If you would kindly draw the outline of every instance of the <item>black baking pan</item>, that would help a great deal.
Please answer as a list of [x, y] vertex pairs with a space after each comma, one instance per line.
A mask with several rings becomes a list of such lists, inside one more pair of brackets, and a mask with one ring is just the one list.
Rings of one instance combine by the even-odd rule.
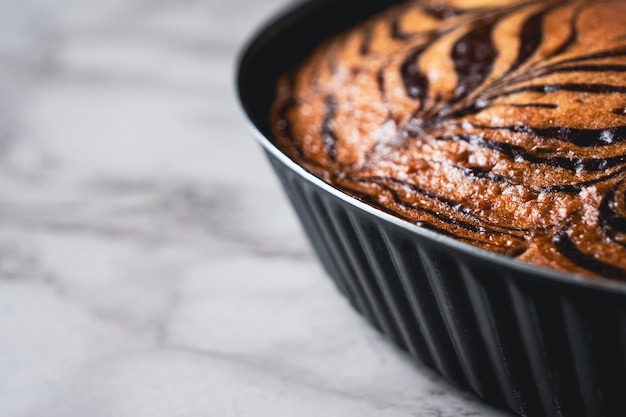
[[273, 143], [269, 125], [269, 110], [274, 97], [274, 86], [279, 75], [308, 55], [319, 42], [395, 2], [389, 1], [319, 0], [295, 4], [262, 28], [243, 49], [238, 68], [238, 93], [252, 132], [265, 151], [323, 265], [338, 289], [369, 322], [416, 360], [434, 369], [451, 381], [475, 393], [488, 402], [526, 416], [626, 416], [626, 284], [558, 272], [527, 264], [479, 249], [426, 230], [367, 205], [321, 181], [285, 156]]

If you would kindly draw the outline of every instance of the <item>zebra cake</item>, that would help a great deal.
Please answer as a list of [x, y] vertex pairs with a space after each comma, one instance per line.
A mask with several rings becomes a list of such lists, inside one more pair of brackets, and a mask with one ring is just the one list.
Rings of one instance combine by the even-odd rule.
[[412, 223], [481, 248], [549, 268], [626, 281], [626, 2], [619, 0], [562, 0], [558, 1], [470, 0], [416, 1], [401, 2], [321, 44], [305, 61], [279, 79], [270, 117], [276, 143], [290, 158], [331, 185], [371, 205]]

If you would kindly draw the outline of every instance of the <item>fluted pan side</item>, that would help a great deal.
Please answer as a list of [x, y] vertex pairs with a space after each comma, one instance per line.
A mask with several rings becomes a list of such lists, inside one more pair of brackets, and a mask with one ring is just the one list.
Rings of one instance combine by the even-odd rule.
[[395, 344], [451, 381], [472, 391], [492, 404], [508, 408], [522, 416], [626, 416], [626, 301], [623, 294], [606, 289], [553, 280], [542, 276], [540, 268], [536, 274], [476, 255], [476, 250], [465, 251], [440, 239], [433, 239], [363, 209], [312, 182], [268, 152], [269, 157], [322, 263], [340, 291], [360, 313]]

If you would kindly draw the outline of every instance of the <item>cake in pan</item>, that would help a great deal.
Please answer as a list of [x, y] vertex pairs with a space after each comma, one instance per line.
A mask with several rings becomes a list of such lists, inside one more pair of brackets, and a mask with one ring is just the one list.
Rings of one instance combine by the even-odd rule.
[[626, 281], [626, 2], [619, 0], [510, 1], [502, 0], [445, 0], [441, 1], [411, 1], [400, 3], [321, 44], [304, 62], [280, 78], [271, 112], [271, 122], [276, 143], [294, 161], [335, 187], [382, 210], [423, 227], [493, 252], [554, 269]]

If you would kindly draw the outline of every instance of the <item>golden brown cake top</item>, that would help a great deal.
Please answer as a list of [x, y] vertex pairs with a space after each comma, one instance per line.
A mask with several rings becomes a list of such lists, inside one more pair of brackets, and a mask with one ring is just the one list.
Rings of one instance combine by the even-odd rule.
[[558, 269], [626, 280], [626, 2], [615, 0], [514, 1], [498, 0], [446, 0], [438, 1], [410, 1], [397, 5], [322, 44], [306, 61], [279, 81], [271, 118], [277, 145], [298, 163], [336, 187], [360, 199], [404, 219], [477, 246], [534, 263]]

